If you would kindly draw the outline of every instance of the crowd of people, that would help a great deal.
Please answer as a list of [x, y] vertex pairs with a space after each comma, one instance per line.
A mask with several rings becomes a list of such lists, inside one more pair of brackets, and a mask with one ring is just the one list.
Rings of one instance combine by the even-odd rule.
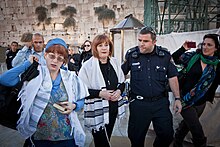
[[[199, 119], [205, 109], [206, 101], [213, 101], [215, 92], [220, 82], [220, 59], [220, 36], [217, 34], [206, 34], [203, 38], [201, 48], [191, 52], [186, 40], [180, 49], [171, 54], [168, 49], [156, 45], [156, 32], [150, 27], [143, 27], [138, 34], [138, 45], [128, 50], [125, 56], [125, 61], [120, 65], [118, 61], [114, 56], [114, 45], [107, 35], [97, 35], [92, 41], [86, 40], [82, 45], [83, 52], [81, 54], [76, 50], [70, 46], [61, 38], [54, 38], [45, 43], [43, 35], [39, 34], [24, 33], [20, 41], [24, 43], [24, 48], [18, 50], [18, 42], [12, 42], [10, 48], [6, 53], [6, 62], [8, 70], [0, 76], [0, 84], [7, 86], [14, 86], [20, 79], [20, 75], [36, 60], [39, 64], [38, 69], [40, 74], [35, 78], [23, 85], [18, 97], [21, 100], [20, 117], [17, 123], [17, 131], [26, 139], [24, 147], [28, 147], [33, 145], [37, 147], [44, 147], [84, 146], [86, 136], [83, 128], [78, 118], [77, 111], [84, 109], [84, 125], [91, 133], [96, 147], [111, 147], [110, 140], [117, 117], [119, 120], [125, 116], [125, 103], [121, 94], [125, 91], [125, 76], [130, 73], [129, 109], [128, 136], [132, 147], [144, 147], [145, 138], [151, 122], [152, 122], [156, 136], [153, 145], [155, 147], [169, 147], [173, 141], [173, 147], [182, 147], [184, 139], [189, 131], [192, 135], [192, 140], [195, 147], [207, 147], [207, 139]], [[173, 128], [173, 117], [170, 108], [170, 102], [168, 96], [168, 91], [172, 91], [174, 98], [173, 110], [182, 116], [183, 120], [175, 131]], [[176, 64], [182, 66], [184, 71], [184, 82], [180, 82], [179, 75]]]

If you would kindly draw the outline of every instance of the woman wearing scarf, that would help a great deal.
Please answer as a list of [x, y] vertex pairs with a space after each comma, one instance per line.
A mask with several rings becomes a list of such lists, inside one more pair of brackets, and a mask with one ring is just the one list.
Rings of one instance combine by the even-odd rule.
[[79, 72], [79, 76], [87, 86], [89, 90], [90, 96], [85, 99], [84, 111], [85, 127], [89, 129], [92, 133], [94, 141], [96, 147], [110, 147], [110, 139], [116, 119], [116, 117], [121, 118], [125, 113], [124, 104], [121, 95], [123, 91], [125, 86], [124, 81], [124, 75], [119, 64], [114, 57], [111, 57], [113, 53], [113, 45], [109, 38], [105, 35], [99, 35], [94, 38], [92, 45], [92, 50], [93, 56], [87, 61], [83, 65]]
[[85, 134], [80, 124], [76, 111], [80, 110], [83, 106], [84, 102], [84, 98], [89, 94], [86, 86], [74, 73], [67, 70], [62, 69], [63, 64], [67, 64], [68, 58], [67, 45], [61, 38], [56, 38], [49, 41], [46, 46], [44, 57], [46, 61], [46, 65], [38, 65], [39, 74], [37, 77], [28, 82], [24, 83], [24, 84], [19, 94], [19, 99], [20, 97], [22, 103], [20, 108], [21, 114], [20, 118], [17, 123], [17, 129], [21, 135], [25, 138], [30, 138], [30, 146], [33, 145], [36, 147], [53, 147], [70, 146], [74, 147], [79, 146], [84, 146], [85, 138]]
[[185, 76], [184, 83], [181, 83], [180, 87], [182, 102], [183, 109], [181, 113], [183, 120], [179, 125], [179, 126], [176, 130], [174, 142], [174, 147], [182, 147], [183, 140], [189, 131], [191, 132], [192, 136], [192, 140], [195, 147], [206, 147], [207, 138], [206, 138], [201, 124], [199, 118], [202, 114], [204, 110], [206, 105], [206, 101], [212, 102], [214, 98], [215, 92], [217, 88], [220, 83], [220, 67], [219, 60], [220, 46], [219, 35], [215, 34], [208, 34], [203, 37], [202, 49], [198, 49], [193, 52], [185, 52], [191, 49], [187, 47], [187, 40], [182, 47], [172, 54], [174, 61], [177, 65], [184, 65], [184, 72]]

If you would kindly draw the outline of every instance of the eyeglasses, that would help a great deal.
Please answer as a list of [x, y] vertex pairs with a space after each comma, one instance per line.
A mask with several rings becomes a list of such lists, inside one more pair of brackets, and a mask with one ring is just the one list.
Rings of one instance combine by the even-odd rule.
[[149, 32], [155, 35], [156, 35], [156, 32], [153, 28], [146, 26], [147, 27], [143, 27], [140, 31], [141, 35], [143, 31], [143, 33]]
[[37, 43], [41, 44], [44, 42], [42, 41], [35, 41], [32, 43], [37, 44], [39, 44]]
[[60, 56], [58, 56], [56, 57], [55, 54], [51, 53], [48, 53], [48, 57], [53, 60], [56, 58], [58, 60], [56, 61], [63, 62], [64, 62], [64, 57]]
[[86, 47], [90, 47], [90, 45], [83, 45]]

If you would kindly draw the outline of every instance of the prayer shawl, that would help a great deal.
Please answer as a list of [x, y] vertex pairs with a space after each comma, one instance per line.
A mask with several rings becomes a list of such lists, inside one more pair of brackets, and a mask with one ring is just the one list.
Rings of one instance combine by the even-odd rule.
[[[91, 99], [85, 99], [84, 112], [84, 121], [85, 127], [91, 131], [92, 130], [98, 130], [106, 126], [104, 125], [109, 123], [109, 102], [103, 98], [93, 98]], [[89, 90], [90, 89], [94, 89], [99, 90], [106, 86], [105, 83], [99, 64], [99, 60], [95, 57], [91, 57], [88, 61], [86, 61], [82, 67], [79, 72], [79, 76], [87, 86]], [[110, 59], [110, 63], [113, 67], [115, 71], [118, 78], [118, 83], [123, 83], [125, 79], [124, 76], [123, 72], [120, 65], [118, 63], [116, 59], [117, 58], [111, 57]], [[125, 109], [122, 97], [120, 97], [118, 101], [118, 118], [122, 118], [123, 117], [125, 113]]]
[[[31, 137], [35, 132], [37, 128], [38, 121], [39, 121], [42, 114], [48, 103], [50, 96], [50, 95], [52, 88], [52, 82], [48, 68], [45, 66], [39, 66], [38, 69], [40, 73], [37, 77], [33, 79], [29, 82], [24, 83], [23, 87], [19, 94], [19, 99], [21, 99], [21, 103], [22, 103], [20, 110], [22, 110], [20, 118], [17, 123], [17, 128], [20, 134], [25, 138]], [[68, 101], [71, 102], [75, 102], [80, 99], [87, 97], [89, 95], [88, 90], [85, 84], [76, 76], [74, 72], [67, 71], [62, 69], [60, 69], [60, 73], [68, 96]], [[76, 112], [72, 111], [69, 115], [69, 119], [71, 123], [71, 134], [73, 133], [75, 141], [78, 146], [84, 146], [85, 140], [85, 134], [80, 123]]]

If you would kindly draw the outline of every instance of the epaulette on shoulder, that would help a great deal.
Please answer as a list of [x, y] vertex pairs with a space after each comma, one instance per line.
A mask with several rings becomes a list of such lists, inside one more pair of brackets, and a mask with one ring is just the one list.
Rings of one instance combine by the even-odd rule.
[[156, 53], [160, 56], [164, 56], [166, 54], [170, 54], [169, 50], [166, 48], [159, 46], [157, 46], [157, 48]]
[[138, 51], [138, 48], [136, 47], [134, 47], [130, 49], [127, 51], [127, 54], [130, 54], [136, 51]]
[[130, 56], [134, 58], [138, 57], [138, 47], [134, 47], [130, 49], [129, 49], [126, 54], [126, 59]]
[[170, 53], [168, 49], [160, 46], [159, 45], [158, 49], [164, 51], [168, 53]]

